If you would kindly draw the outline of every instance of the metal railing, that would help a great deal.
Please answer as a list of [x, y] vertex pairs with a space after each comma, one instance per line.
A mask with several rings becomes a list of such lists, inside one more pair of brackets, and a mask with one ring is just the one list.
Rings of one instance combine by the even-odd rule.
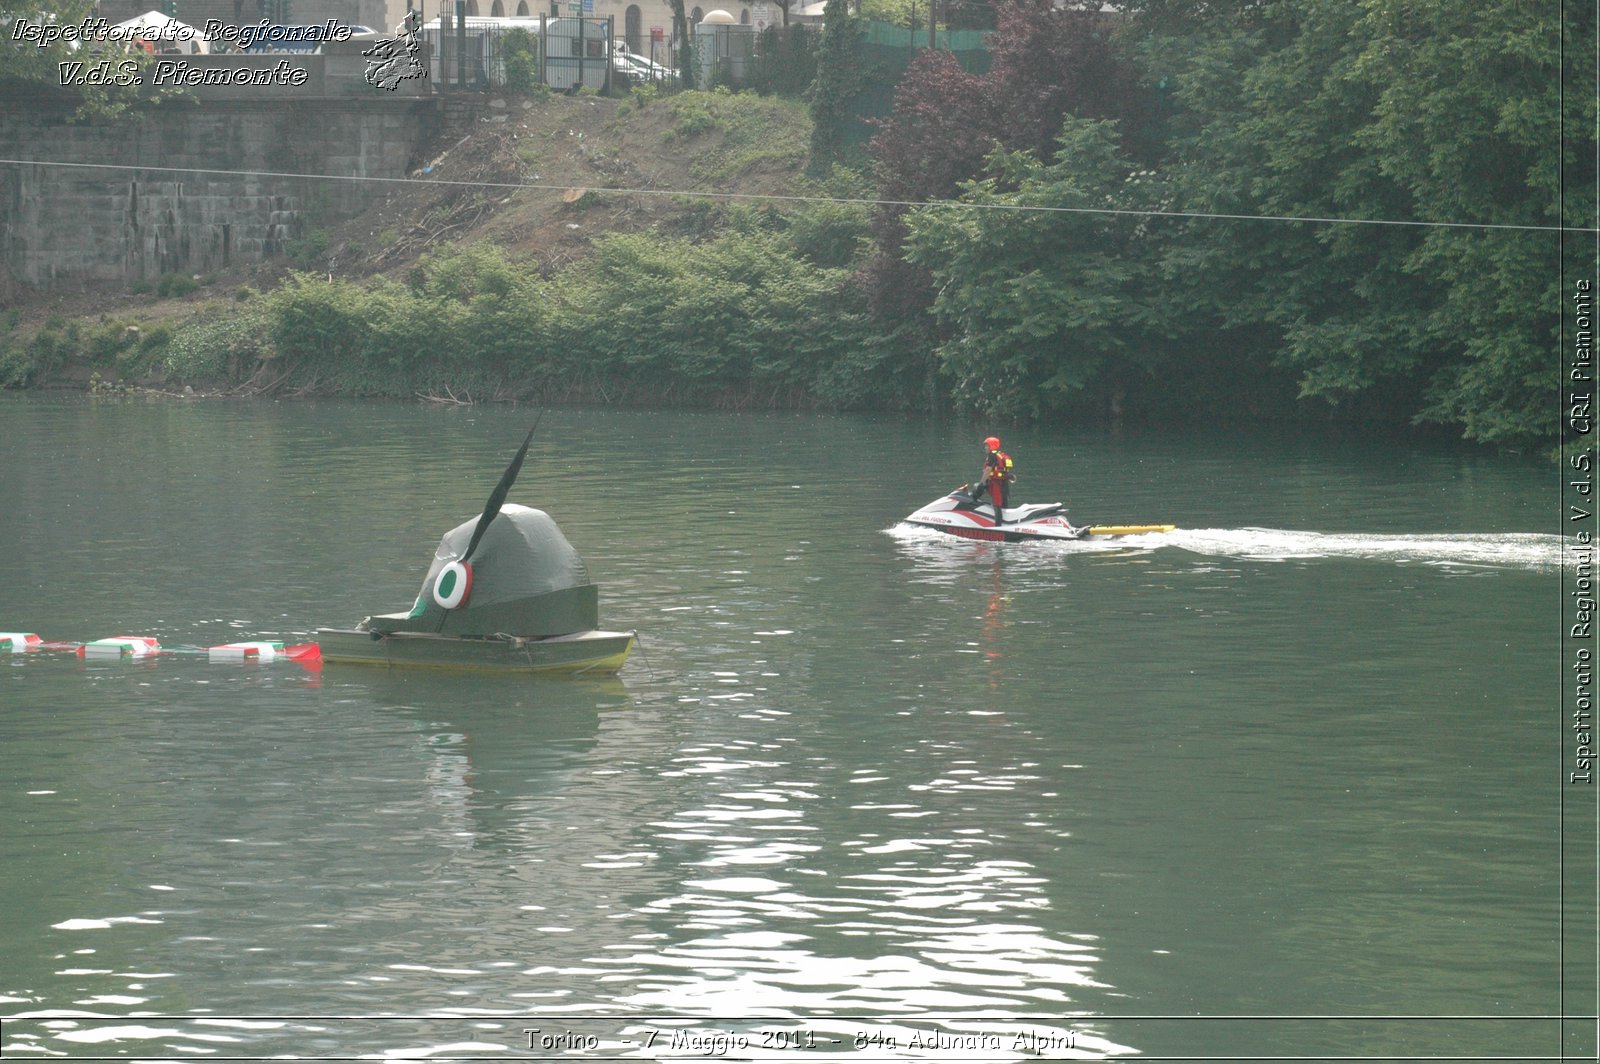
[[457, 19], [447, 14], [423, 25], [422, 35], [429, 57], [429, 77], [436, 88], [492, 91], [505, 87], [509, 36], [519, 29], [532, 36], [539, 82], [556, 91], [573, 91], [583, 87], [598, 92], [620, 91], [641, 84], [655, 84], [667, 89], [676, 88], [678, 79], [665, 42], [651, 42], [650, 55], [632, 51], [615, 36], [615, 20], [610, 17], [580, 16], [503, 17], [471, 16]]

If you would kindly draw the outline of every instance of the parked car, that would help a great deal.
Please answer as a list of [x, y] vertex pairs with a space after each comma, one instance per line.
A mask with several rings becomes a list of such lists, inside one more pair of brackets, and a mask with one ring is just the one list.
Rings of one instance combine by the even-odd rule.
[[639, 53], [631, 51], [625, 41], [618, 39], [613, 41], [613, 71], [628, 76], [633, 83], [660, 83], [675, 78], [675, 72], [669, 67]]

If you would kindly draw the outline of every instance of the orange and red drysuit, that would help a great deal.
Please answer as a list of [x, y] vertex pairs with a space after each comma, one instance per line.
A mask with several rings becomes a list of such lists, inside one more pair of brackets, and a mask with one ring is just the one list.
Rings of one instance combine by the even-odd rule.
[[1004, 508], [1009, 505], [1009, 486], [1014, 480], [1013, 461], [1009, 455], [995, 447], [987, 452], [983, 470], [983, 484], [987, 489], [996, 512], [996, 524], [1004, 523]]

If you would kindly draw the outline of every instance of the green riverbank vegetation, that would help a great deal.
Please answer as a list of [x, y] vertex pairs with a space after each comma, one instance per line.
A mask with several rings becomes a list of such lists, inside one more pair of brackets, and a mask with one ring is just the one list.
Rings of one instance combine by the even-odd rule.
[[[965, 410], [1002, 418], [1343, 419], [1439, 428], [1486, 445], [1551, 448], [1560, 441], [1564, 277], [1594, 272], [1579, 240], [1562, 234], [1594, 217], [1595, 100], [1578, 69], [1594, 43], [1593, 11], [1499, 0], [1466, 6], [1415, 0], [1195, 4], [1136, 0], [1115, 14], [1040, 0], [996, 0], [986, 71], [967, 70], [948, 52], [923, 49], [879, 96], [893, 104], [864, 126], [876, 73], [849, 21], [812, 37], [817, 66], [810, 129], [781, 136], [811, 146], [807, 181], [785, 184], [809, 199], [689, 200], [651, 230], [599, 233], [559, 268], [484, 240], [431, 249], [401, 270], [359, 280], [299, 271], [269, 291], [195, 303], [197, 315], [153, 328], [52, 322], [26, 336], [0, 322], [0, 386], [29, 386], [81, 358], [170, 382], [211, 379], [315, 394], [828, 409]], [[715, 134], [725, 153], [762, 97], [723, 91], [675, 96], [664, 140], [678, 153]], [[723, 186], [743, 178], [737, 160], [714, 175]]]

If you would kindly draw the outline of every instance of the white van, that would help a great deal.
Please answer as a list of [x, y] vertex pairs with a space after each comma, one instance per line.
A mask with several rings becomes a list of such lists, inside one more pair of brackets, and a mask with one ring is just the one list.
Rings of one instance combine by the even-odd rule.
[[[501, 43], [505, 34], [514, 29], [526, 30], [537, 40], [543, 19], [522, 17], [467, 16], [465, 22], [466, 45], [463, 53], [466, 83], [469, 87], [478, 88], [498, 87], [504, 83]], [[448, 34], [441, 34], [441, 20], [436, 17], [420, 28], [429, 56], [429, 78], [437, 86], [453, 86], [457, 84], [458, 66], [456, 51], [458, 32], [456, 21], [452, 19]]]
[[580, 86], [602, 92], [613, 85], [611, 45], [613, 28], [611, 19], [565, 17], [545, 20], [542, 54], [544, 81], [552, 90], [570, 91]]

